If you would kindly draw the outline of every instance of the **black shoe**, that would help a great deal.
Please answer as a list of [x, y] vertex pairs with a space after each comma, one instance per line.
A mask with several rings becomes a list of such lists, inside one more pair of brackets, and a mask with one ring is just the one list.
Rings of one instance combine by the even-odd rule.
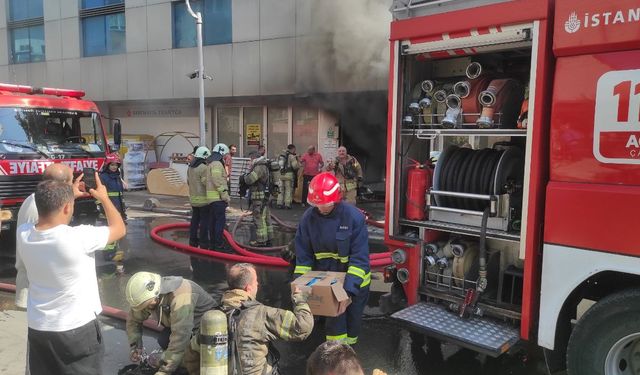
[[286, 206], [285, 208], [290, 210], [293, 208], [291, 206]]
[[282, 209], [285, 207], [282, 205], [277, 205], [276, 208], [278, 209]]

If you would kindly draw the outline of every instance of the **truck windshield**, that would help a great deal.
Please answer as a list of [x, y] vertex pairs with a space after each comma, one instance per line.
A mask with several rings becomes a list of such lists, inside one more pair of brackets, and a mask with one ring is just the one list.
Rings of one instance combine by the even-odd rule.
[[100, 116], [96, 113], [60, 109], [40, 108], [5, 108], [0, 108], [0, 153], [7, 154], [21, 154], [30, 153], [53, 158], [97, 156], [104, 153], [106, 149], [106, 143], [101, 129]]

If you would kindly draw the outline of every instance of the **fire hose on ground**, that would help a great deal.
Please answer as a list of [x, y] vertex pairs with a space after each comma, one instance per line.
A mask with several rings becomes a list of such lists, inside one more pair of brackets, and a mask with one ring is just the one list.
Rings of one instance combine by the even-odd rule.
[[[245, 216], [240, 217], [236, 222], [232, 228], [231, 233], [225, 230], [223, 234], [229, 245], [238, 254], [232, 254], [214, 250], [203, 249], [162, 237], [160, 233], [171, 230], [182, 229], [189, 229], [189, 223], [176, 223], [161, 225], [151, 230], [151, 238], [155, 241], [161, 244], [179, 251], [221, 260], [237, 262], [246, 262], [263, 265], [279, 267], [287, 267], [291, 264], [279, 257], [264, 255], [252, 251], [280, 251], [288, 245], [269, 247], [254, 247], [239, 244], [235, 241], [234, 236], [238, 227]], [[370, 255], [371, 262], [370, 265], [372, 268], [379, 267], [383, 267], [391, 264], [390, 252], [376, 253]], [[363, 211], [365, 215], [367, 224], [374, 226], [378, 228], [384, 228], [382, 223], [369, 219], [369, 215]], [[272, 217], [279, 225], [292, 230], [296, 228], [283, 222], [272, 214]]]
[[[102, 305], [102, 311], [101, 315], [121, 320], [126, 321], [128, 314], [124, 311], [110, 306]], [[157, 321], [148, 319], [143, 322], [143, 326], [148, 329], [158, 332], [161, 332], [165, 329], [159, 325]], [[0, 283], [0, 291], [15, 293], [15, 285], [7, 283]]]

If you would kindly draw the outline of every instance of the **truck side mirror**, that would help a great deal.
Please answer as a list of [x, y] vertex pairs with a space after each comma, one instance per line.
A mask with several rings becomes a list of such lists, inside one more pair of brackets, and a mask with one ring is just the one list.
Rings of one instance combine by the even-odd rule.
[[114, 144], [120, 146], [121, 142], [122, 134], [122, 129], [120, 120], [115, 120], [115, 121], [113, 129], [114, 139]]

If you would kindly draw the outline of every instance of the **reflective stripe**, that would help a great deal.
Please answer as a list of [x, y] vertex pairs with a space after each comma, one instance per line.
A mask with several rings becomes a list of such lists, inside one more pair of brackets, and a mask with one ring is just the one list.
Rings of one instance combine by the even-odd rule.
[[207, 198], [208, 197], [202, 196], [191, 196], [190, 199], [190, 203], [193, 204], [204, 204], [208, 203]]
[[305, 266], [299, 265], [295, 267], [294, 272], [295, 273], [300, 274], [304, 274], [308, 272], [309, 271], [311, 271], [312, 267], [308, 266]]
[[349, 345], [353, 345], [357, 343], [358, 341], [358, 337], [347, 337], [345, 341], [345, 343]]
[[326, 259], [333, 259], [338, 260], [342, 263], [347, 263], [349, 262], [349, 258], [348, 256], [344, 257], [340, 257], [338, 253], [332, 253], [327, 252], [323, 253], [315, 253], [315, 257], [317, 260]]
[[368, 273], [365, 277], [363, 281], [360, 285], [360, 289], [361, 288], [365, 287], [369, 285], [371, 281], [371, 273]]
[[331, 336], [327, 335], [326, 338], [327, 341], [337, 341], [346, 342], [346, 341], [348, 338], [346, 333], [341, 335]]
[[348, 271], [347, 273], [360, 278], [364, 281], [360, 284], [360, 289], [369, 285], [371, 281], [371, 272], [366, 273], [364, 270], [358, 267], [354, 266], [349, 266]]
[[109, 192], [106, 194], [110, 197], [114, 196], [117, 197], [118, 197], [122, 195], [122, 192]]
[[366, 273], [363, 269], [356, 266], [351, 265], [348, 269], [348, 273], [361, 278], [364, 279], [366, 275]]
[[286, 311], [280, 331], [280, 336], [283, 340], [287, 340], [290, 338], [290, 334], [291, 324], [295, 318], [295, 315], [290, 311]]
[[207, 190], [206, 194], [206, 198], [211, 199], [219, 199], [220, 197], [220, 193], [216, 190]]

